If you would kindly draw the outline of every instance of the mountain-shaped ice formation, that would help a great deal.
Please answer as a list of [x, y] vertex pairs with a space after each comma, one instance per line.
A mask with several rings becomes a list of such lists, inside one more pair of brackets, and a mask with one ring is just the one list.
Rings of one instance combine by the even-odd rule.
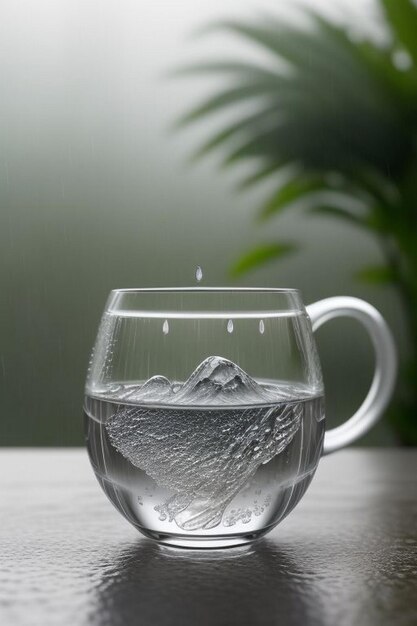
[[210, 356], [203, 361], [183, 384], [171, 383], [166, 377], [158, 375], [148, 379], [142, 386], [127, 387], [122, 391], [117, 389], [116, 394], [118, 399], [136, 403], [199, 406], [211, 405], [215, 406], [230, 405], [263, 404], [279, 401], [287, 398], [288, 394], [285, 390], [259, 384], [238, 366], [230, 360], [216, 356]]
[[[145, 471], [161, 488], [170, 489], [174, 493], [164, 504], [158, 507], [161, 519], [175, 520], [178, 526], [187, 531], [212, 528], [220, 523], [225, 509], [240, 490], [255, 474], [258, 468], [283, 451], [289, 445], [300, 426], [303, 404], [291, 395], [291, 389], [275, 391], [260, 385], [234, 363], [226, 359], [212, 356], [203, 361], [183, 385], [173, 384], [163, 376], [154, 376], [140, 387], [119, 396], [120, 407], [105, 425], [111, 442], [120, 453], [135, 466]], [[124, 399], [133, 404], [122, 404]]]

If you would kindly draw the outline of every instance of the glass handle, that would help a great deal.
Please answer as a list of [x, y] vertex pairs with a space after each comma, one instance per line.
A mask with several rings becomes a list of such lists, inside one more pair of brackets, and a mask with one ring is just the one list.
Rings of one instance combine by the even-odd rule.
[[326, 432], [324, 442], [323, 454], [327, 454], [350, 444], [369, 430], [379, 419], [388, 404], [392, 394], [396, 378], [397, 362], [396, 350], [390, 329], [381, 315], [372, 305], [360, 299], [352, 297], [332, 297], [317, 302], [306, 307], [314, 332], [325, 322], [333, 318], [345, 316], [359, 320], [365, 327], [369, 333], [375, 352], [376, 359], [374, 376], [368, 394], [360, 407], [353, 416], [341, 425]]

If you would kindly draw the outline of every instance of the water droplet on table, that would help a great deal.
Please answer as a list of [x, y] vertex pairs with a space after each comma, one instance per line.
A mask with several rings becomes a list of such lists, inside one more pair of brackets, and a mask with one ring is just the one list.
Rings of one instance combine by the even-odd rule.
[[264, 334], [265, 328], [264, 321], [262, 320], [260, 320], [259, 325], [259, 332], [262, 334]]
[[229, 320], [227, 324], [227, 330], [229, 334], [233, 333], [234, 327], [233, 321], [231, 320]]
[[169, 325], [168, 320], [165, 320], [162, 329], [164, 334], [167, 335], [169, 332]]

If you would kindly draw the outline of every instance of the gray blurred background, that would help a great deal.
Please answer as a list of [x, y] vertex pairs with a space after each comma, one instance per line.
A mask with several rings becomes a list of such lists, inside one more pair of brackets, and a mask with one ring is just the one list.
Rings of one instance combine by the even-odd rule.
[[[86, 365], [108, 290], [117, 287], [172, 286], [193, 285], [196, 264], [204, 268], [204, 285], [284, 286], [301, 288], [306, 303], [332, 295], [353, 295], [367, 299], [381, 310], [402, 346], [402, 321], [396, 296], [388, 289], [365, 287], [351, 277], [363, 265], [378, 262], [379, 254], [373, 239], [336, 221], [290, 213], [262, 226], [254, 220], [263, 189], [237, 194], [234, 186], [239, 172], [221, 172], [215, 157], [191, 168], [187, 158], [206, 134], [204, 124], [180, 133], [171, 132], [174, 120], [207, 92], [209, 80], [180, 80], [169, 75], [171, 68], [200, 58], [212, 47], [221, 53], [232, 43], [219, 36], [195, 37], [195, 30], [223, 17], [258, 15], [264, 7], [277, 11], [276, 2], [245, 0], [209, 0], [173, 2], [166, 0], [3, 0], [0, 9], [0, 274], [1, 288], [0, 311], [0, 445], [77, 445], [82, 443], [81, 410]], [[371, 380], [373, 359], [368, 338], [355, 322], [341, 321], [331, 322], [317, 333], [327, 392], [327, 412], [330, 426], [341, 422], [358, 406]], [[231, 263], [244, 251], [263, 239], [272, 228], [283, 238], [300, 241], [301, 251], [279, 263], [268, 265], [234, 284], [227, 273]], [[372, 23], [372, 2], [361, 0], [348, 13], [352, 26]], [[387, 423], [382, 422], [363, 442], [385, 445], [395, 441]], [[280, 2], [279, 12], [291, 9], [291, 0]]]

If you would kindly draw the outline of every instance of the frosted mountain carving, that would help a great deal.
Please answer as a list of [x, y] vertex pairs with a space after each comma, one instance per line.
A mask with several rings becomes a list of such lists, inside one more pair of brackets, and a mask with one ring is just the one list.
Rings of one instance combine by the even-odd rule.
[[223, 358], [214, 356], [206, 359], [198, 366], [183, 385], [173, 384], [162, 376], [154, 376], [127, 398], [132, 405], [122, 405], [105, 425], [111, 442], [130, 463], [146, 472], [162, 488], [170, 489], [174, 494], [158, 509], [161, 516], [175, 521], [178, 526], [186, 531], [211, 528], [219, 524], [226, 507], [245, 484], [253, 477], [260, 465], [268, 462], [287, 447], [299, 428], [302, 411], [301, 402], [289, 401], [290, 392], [281, 396], [259, 384], [233, 362]]

